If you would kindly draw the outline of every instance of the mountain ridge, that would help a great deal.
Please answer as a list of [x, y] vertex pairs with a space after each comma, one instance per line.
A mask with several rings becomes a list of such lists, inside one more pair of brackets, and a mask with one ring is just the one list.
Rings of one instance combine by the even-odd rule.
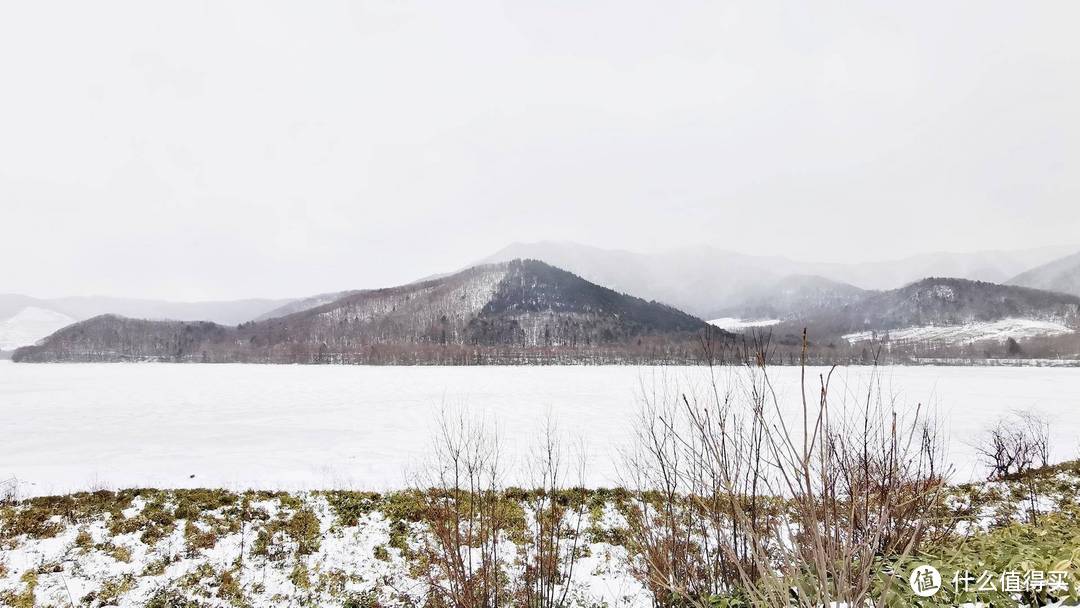
[[620, 249], [604, 249], [567, 241], [515, 242], [484, 258], [482, 262], [500, 261], [505, 258], [524, 257], [539, 259], [578, 274], [591, 281], [672, 305], [702, 317], [722, 316], [725, 311], [749, 304], [748, 300], [759, 299], [767, 287], [793, 275], [811, 275], [867, 290], [894, 289], [928, 277], [947, 276], [1000, 283], [1021, 272], [1055, 258], [1074, 247], [1046, 247], [1013, 251], [989, 251], [969, 253], [926, 253], [893, 260], [859, 263], [828, 263], [799, 261], [780, 256], [755, 256], [708, 246], [689, 247], [652, 253], [643, 253]]
[[251, 321], [232, 327], [203, 322], [141, 321], [107, 314], [64, 328], [35, 346], [21, 348], [12, 356], [16, 361], [153, 360], [192, 361], [391, 363], [496, 363], [527, 359], [542, 362], [652, 361], [692, 357], [693, 336], [709, 327], [704, 321], [663, 304], [643, 300], [589, 282], [573, 274], [536, 260], [518, 260], [504, 263], [478, 266], [441, 278], [388, 288], [359, 290], [313, 308], [261, 321]]
[[1052, 322], [1080, 330], [1080, 297], [1024, 287], [946, 277], [929, 277], [893, 290], [864, 290], [839, 306], [809, 309], [804, 314], [794, 313], [780, 320], [779, 331], [793, 331], [806, 325], [819, 335], [839, 335], [869, 331], [883, 331], [913, 327], [950, 326], [1015, 319]]
[[1007, 283], [1022, 286], [1060, 292], [1080, 296], [1080, 251], [1070, 254], [1026, 271], [1010, 279]]
[[286, 299], [266, 299], [254, 298], [235, 300], [188, 302], [103, 296], [76, 296], [56, 298], [39, 298], [20, 294], [0, 293], [0, 352], [9, 352], [15, 348], [33, 344], [65, 325], [104, 314], [116, 314], [133, 318], [191, 321], [206, 320], [232, 326], [294, 301]]

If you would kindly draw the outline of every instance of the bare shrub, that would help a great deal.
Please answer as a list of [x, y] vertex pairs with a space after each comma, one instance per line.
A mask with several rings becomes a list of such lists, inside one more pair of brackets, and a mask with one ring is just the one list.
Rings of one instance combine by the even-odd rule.
[[11, 476], [11, 478], [0, 480], [0, 506], [15, 503], [19, 499], [18, 490], [19, 484], [17, 478]]
[[882, 559], [901, 559], [917, 549], [928, 530], [928, 519], [946, 479], [940, 467], [941, 438], [920, 407], [903, 413], [881, 396], [879, 383], [872, 381], [856, 408], [829, 402], [831, 369], [810, 380], [802, 360], [800, 402], [784, 409], [767, 370], [769, 338], [752, 337], [739, 389], [720, 390], [714, 370], [705, 392], [661, 390], [647, 398], [638, 425], [638, 444], [623, 467], [640, 495], [632, 516], [630, 536], [640, 563], [637, 574], [653, 593], [656, 606], [714, 606], [724, 596], [756, 606], [820, 606], [838, 602], [850, 605], [883, 605], [891, 595], [891, 578], [877, 578]]
[[428, 592], [428, 605], [456, 608], [493, 608], [507, 603], [500, 551], [500, 544], [507, 518], [501, 499], [501, 482], [500, 453], [497, 433], [481, 421], [473, 420], [463, 413], [452, 415], [444, 410], [435, 436], [433, 458], [426, 484], [416, 490], [423, 500], [423, 519], [427, 523], [431, 537], [419, 550], [420, 563], [425, 566], [424, 579]]
[[1018, 479], [1023, 483], [1027, 493], [1027, 509], [1029, 522], [1034, 525], [1038, 523], [1039, 511], [1039, 494], [1037, 482], [1029, 473], [1036, 468], [1049, 466], [1050, 456], [1049, 420], [1033, 411], [1015, 411], [1001, 419], [985, 432], [984, 441], [975, 448], [990, 471], [989, 479]]
[[574, 569], [582, 554], [582, 531], [586, 518], [587, 493], [583, 488], [586, 458], [583, 442], [570, 447], [549, 417], [539, 433], [539, 440], [524, 465], [524, 476], [534, 483], [529, 491], [503, 488], [502, 479], [504, 472], [498, 435], [494, 427], [463, 412], [443, 412], [436, 432], [432, 464], [413, 493], [423, 501], [421, 519], [430, 532], [418, 549], [417, 562], [422, 566], [428, 606], [460, 608], [495, 608], [503, 605], [551, 608], [568, 605], [572, 593]]
[[[718, 376], [729, 369], [710, 366], [708, 381], [701, 391], [680, 392], [677, 379], [665, 376], [642, 392], [643, 405], [635, 426], [635, 445], [624, 455], [623, 482], [634, 491], [628, 534], [631, 550], [640, 559], [630, 567], [652, 593], [655, 606], [685, 606], [689, 598], [706, 598], [732, 593], [740, 583], [740, 570], [755, 571], [751, 548], [753, 532], [764, 528], [776, 504], [760, 492], [765, 488], [760, 473], [763, 455], [763, 416], [753, 414], [763, 404], [762, 386], [751, 384], [742, 395], [721, 391]], [[741, 396], [751, 406], [749, 412], [739, 410], [736, 402]], [[753, 355], [742, 360], [757, 361]]]
[[984, 440], [975, 448], [990, 471], [990, 479], [1004, 479], [1025, 474], [1033, 468], [1048, 466], [1050, 457], [1049, 421], [1033, 411], [1015, 411], [1000, 419], [984, 433]]
[[573, 588], [574, 569], [581, 552], [582, 529], [586, 516], [586, 493], [584, 489], [586, 454], [583, 442], [568, 447], [549, 415], [540, 433], [539, 442], [527, 464], [527, 477], [532, 483], [532, 489], [523, 499], [524, 525], [520, 576], [515, 585], [517, 592], [515, 605], [536, 608], [551, 608], [566, 606]]

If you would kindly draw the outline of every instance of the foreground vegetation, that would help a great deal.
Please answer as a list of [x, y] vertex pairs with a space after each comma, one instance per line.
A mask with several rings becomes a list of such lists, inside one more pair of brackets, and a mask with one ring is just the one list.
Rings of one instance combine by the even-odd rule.
[[[438, 540], [431, 535], [442, 519], [436, 506], [448, 497], [438, 490], [380, 494], [350, 491], [290, 493], [133, 489], [36, 498], [7, 504], [0, 508], [0, 605], [21, 608], [35, 606], [413, 606], [442, 606], [433, 575], [439, 572]], [[1000, 572], [1025, 568], [1068, 571], [1072, 584], [1080, 580], [1080, 461], [1033, 471], [1020, 479], [949, 487], [935, 507], [931, 541], [914, 556], [876, 569], [876, 584], [884, 587], [890, 571], [904, 576], [912, 563], [932, 563], [950, 580], [957, 569]], [[648, 547], [640, 526], [644, 508], [664, 506], [661, 495], [639, 495], [627, 490], [565, 490], [548, 497], [540, 490], [506, 489], [489, 502], [504, 536], [500, 541], [504, 605], [540, 605], [527, 588], [537, 548], [535, 507], [546, 499], [569, 525], [582, 513], [581, 526], [564, 525], [557, 532], [564, 551], [560, 568], [574, 562], [576, 573], [559, 572], [559, 602], [573, 606], [672, 605], [650, 582]], [[934, 602], [920, 603], [903, 584], [890, 583], [890, 605], [945, 605], [979, 600], [1005, 606], [1048, 602], [1050, 598], [969, 592], [956, 597], [947, 589]], [[746, 601], [737, 594], [710, 599], [718, 606], [734, 606]], [[1030, 496], [1037, 496], [1034, 524]]]

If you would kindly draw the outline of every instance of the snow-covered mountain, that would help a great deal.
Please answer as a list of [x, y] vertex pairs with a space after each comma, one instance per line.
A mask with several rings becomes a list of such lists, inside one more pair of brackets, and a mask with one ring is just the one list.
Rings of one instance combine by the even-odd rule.
[[821, 313], [818, 318], [840, 324], [848, 328], [876, 329], [936, 325], [957, 325], [1017, 318], [1051, 321], [1071, 327], [1080, 327], [1080, 297], [1026, 288], [953, 278], [928, 278], [899, 289], [867, 292], [864, 297], [850, 306]]
[[1080, 296], [1080, 252], [1076, 252], [1019, 274], [1007, 282], [1011, 284], [1071, 294]]
[[521, 258], [541, 260], [579, 275], [592, 282], [641, 297], [660, 301], [705, 318], [720, 316], [714, 313], [740, 303], [744, 295], [793, 274], [800, 274], [801, 265], [784, 258], [751, 256], [707, 247], [688, 248], [651, 254], [620, 250], [604, 249], [568, 242], [515, 243], [486, 258], [485, 263]]
[[536, 260], [516, 260], [470, 268], [446, 277], [389, 288], [351, 292], [336, 301], [288, 315], [229, 327], [206, 322], [148, 321], [105, 315], [72, 324], [35, 345], [18, 349], [12, 357], [17, 361], [86, 361], [155, 360], [206, 362], [245, 362], [419, 364], [638, 362], [685, 360], [699, 355], [698, 333], [708, 327], [702, 320], [668, 306], [620, 293]]
[[62, 313], [53, 310], [31, 306], [26, 306], [13, 315], [0, 321], [0, 351], [10, 351], [21, 346], [33, 344], [65, 326], [73, 323], [77, 320]]
[[1080, 328], [1080, 297], [1022, 287], [951, 278], [927, 278], [899, 289], [879, 291], [871, 290], [864, 291], [843, 304], [792, 311], [776, 326], [779, 332], [797, 332], [806, 327], [817, 336], [842, 336], [850, 343], [876, 336], [889, 335], [894, 343], [928, 341], [955, 343], [1012, 338], [1019, 340], [1035, 337], [1070, 335]]

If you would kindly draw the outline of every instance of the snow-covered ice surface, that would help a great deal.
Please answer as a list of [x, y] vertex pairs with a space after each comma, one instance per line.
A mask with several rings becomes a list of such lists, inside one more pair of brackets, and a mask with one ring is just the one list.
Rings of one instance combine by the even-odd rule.
[[982, 322], [948, 326], [929, 326], [913, 327], [873, 332], [868, 331], [849, 334], [842, 337], [852, 343], [874, 339], [883, 339], [886, 335], [891, 342], [930, 342], [963, 343], [985, 340], [1004, 341], [1009, 338], [1021, 339], [1069, 334], [1075, 331], [1066, 326], [1056, 322], [1032, 319], [1016, 318], [1009, 318], [990, 322]]
[[0, 350], [13, 350], [21, 346], [31, 345], [61, 328], [75, 322], [76, 320], [59, 312], [31, 306], [22, 309], [14, 315], [0, 322]]
[[766, 327], [776, 325], [780, 323], [780, 319], [745, 319], [729, 317], [724, 317], [708, 321], [709, 324], [728, 331], [739, 331], [745, 329], [757, 327]]
[[[412, 367], [149, 364], [0, 364], [0, 479], [18, 478], [20, 496], [39, 495], [97, 488], [146, 487], [220, 487], [230, 489], [388, 489], [404, 487], [423, 461], [441, 404], [485, 414], [497, 421], [509, 462], [524, 457], [549, 410], [562, 429], [583, 435], [590, 453], [587, 483], [593, 487], [618, 484], [615, 466], [628, 439], [643, 389], [705, 387], [707, 368], [573, 367]], [[978, 475], [972, 444], [984, 428], [1013, 409], [1036, 409], [1050, 416], [1055, 461], [1077, 457], [1080, 417], [1080, 369], [917, 366], [880, 368], [882, 393], [906, 407], [919, 403], [934, 406], [951, 438], [949, 458], [957, 467], [956, 479]], [[854, 405], [864, 397], [871, 368], [853, 367], [836, 371], [831, 394], [834, 411], [844, 402]], [[799, 369], [772, 368], [780, 398], [795, 409]], [[733, 367], [718, 371], [719, 382], [736, 387], [745, 373]], [[808, 379], [826, 370], [810, 369]]]

